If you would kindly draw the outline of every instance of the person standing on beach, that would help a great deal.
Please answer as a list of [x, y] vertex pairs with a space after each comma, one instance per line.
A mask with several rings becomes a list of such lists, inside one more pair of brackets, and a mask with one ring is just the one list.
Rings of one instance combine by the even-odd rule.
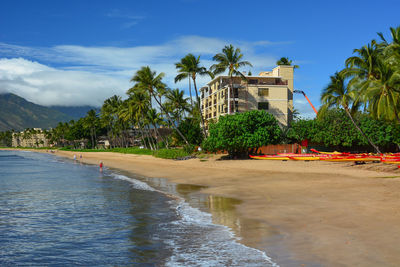
[[103, 172], [103, 163], [104, 162], [100, 161], [99, 168], [100, 168], [100, 172]]
[[74, 154], [73, 157], [74, 161], [78, 160], [77, 159], [76, 154]]

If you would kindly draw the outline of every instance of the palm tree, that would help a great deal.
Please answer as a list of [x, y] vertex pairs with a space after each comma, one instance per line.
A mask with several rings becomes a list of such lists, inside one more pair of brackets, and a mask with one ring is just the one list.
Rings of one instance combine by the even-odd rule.
[[196, 95], [196, 102], [200, 111], [200, 115], [202, 126], [204, 136], [206, 136], [206, 133], [204, 125], [204, 119], [202, 115], [199, 96], [196, 81], [197, 75], [203, 76], [205, 75], [214, 76], [204, 67], [200, 66], [200, 56], [196, 57], [190, 53], [183, 57], [180, 62], [175, 64], [178, 70], [179, 74], [175, 78], [175, 83], [185, 78], [189, 78], [189, 88], [192, 107], [193, 109], [194, 105], [193, 100], [192, 100], [190, 84], [190, 79], [194, 80], [193, 81], [194, 87]]
[[95, 146], [96, 138], [97, 140], [96, 133], [97, 122], [98, 118], [96, 112], [94, 109], [92, 109], [88, 111], [84, 121], [84, 127], [89, 130], [90, 130], [91, 140], [92, 144], [92, 148], [96, 147]]
[[169, 90], [167, 94], [166, 95], [167, 100], [166, 105], [170, 106], [177, 116], [177, 123], [179, 124], [185, 111], [189, 111], [188, 103], [188, 99], [184, 97], [184, 90], [174, 89], [173, 90]]
[[365, 90], [365, 94], [369, 104], [369, 108], [371, 112], [376, 118], [381, 119], [385, 119], [390, 121], [397, 120], [398, 123], [400, 123], [399, 112], [400, 104], [399, 106], [400, 94], [400, 73], [398, 72], [388, 64], [379, 60], [376, 68], [379, 72], [379, 79], [376, 79], [370, 82], [368, 87]]
[[[244, 79], [246, 79], [245, 76], [238, 70], [242, 67], [249, 66], [253, 67], [251, 63], [247, 61], [242, 61], [243, 55], [241, 52], [240, 48], [234, 48], [232, 44], [223, 48], [221, 53], [216, 54], [213, 58], [213, 60], [219, 63], [212, 65], [210, 69], [211, 69], [214, 75], [222, 73], [228, 70], [228, 74], [230, 78], [230, 92], [233, 97], [233, 75], [240, 76]], [[234, 110], [236, 110], [235, 101], [233, 101]], [[227, 111], [230, 113], [230, 110]]]
[[351, 109], [350, 105], [358, 105], [355, 101], [357, 92], [354, 90], [352, 90], [352, 87], [345, 83], [345, 78], [343, 74], [336, 72], [335, 75], [330, 77], [331, 81], [329, 85], [323, 90], [321, 97], [321, 101], [323, 105], [319, 113], [323, 113], [324, 110], [334, 106], [338, 107], [342, 106], [353, 124], [356, 128], [369, 143], [375, 149], [377, 153], [381, 153], [379, 149], [362, 130], [357, 124], [354, 119], [351, 113]]
[[[151, 70], [149, 66], [145, 66], [140, 69], [136, 73], [132, 78], [131, 81], [136, 82], [137, 87], [146, 90], [153, 98], [158, 104], [160, 108], [165, 114], [170, 122], [171, 118], [165, 108], [157, 97], [159, 88], [166, 88], [162, 81], [163, 76], [164, 78], [164, 73], [156, 74], [156, 72]], [[182, 138], [187, 145], [190, 145], [185, 137], [176, 126], [173, 122], [172, 125], [177, 132]]]
[[[288, 60], [290, 59], [287, 57], [281, 57], [276, 63], [276, 65], [285, 65], [292, 66], [292, 60]], [[299, 66], [297, 65], [293, 65], [294, 70], [295, 69], [299, 68]]]
[[379, 72], [376, 68], [379, 59], [380, 53], [379, 48], [375, 40], [372, 40], [371, 43], [366, 45], [359, 49], [354, 49], [353, 53], [357, 53], [359, 55], [348, 58], [345, 62], [346, 68], [344, 71], [344, 75], [347, 77], [356, 77], [357, 79], [366, 80], [364, 81], [370, 80], [379, 79]]
[[187, 56], [191, 55], [193, 56], [192, 54], [188, 54], [188, 55], [181, 59], [181, 61], [177, 63], [175, 63], [176, 69], [178, 70], [178, 74], [175, 78], [175, 83], [176, 83], [184, 79], [188, 78], [189, 86], [189, 91], [191, 103], [192, 107], [193, 105], [193, 101], [191, 89], [191, 63]]
[[[134, 94], [131, 94], [129, 98], [125, 101], [126, 103], [123, 108], [120, 112], [121, 117], [128, 121], [129, 119], [133, 125], [137, 124], [138, 127], [141, 134], [143, 144], [147, 149], [147, 144], [144, 137], [145, 133], [144, 134], [145, 122], [145, 114], [148, 110], [150, 105], [150, 97], [144, 92], [139, 91]], [[153, 149], [151, 144], [149, 143], [151, 149]]]
[[147, 116], [149, 123], [153, 125], [156, 136], [156, 140], [158, 135], [159, 136], [165, 144], [166, 148], [168, 148], [168, 139], [164, 139], [164, 138], [160, 133], [158, 130], [158, 125], [161, 125], [163, 122], [163, 118], [162, 118], [160, 113], [157, 113], [156, 109], [152, 108], [154, 109], [149, 109], [147, 113]]
[[108, 138], [110, 141], [111, 148], [113, 146], [112, 141], [114, 134], [116, 134], [116, 127], [114, 127], [117, 122], [118, 118], [118, 111], [122, 103], [121, 97], [116, 95], [113, 96], [105, 100], [101, 109], [101, 112], [100, 117], [103, 125], [107, 127], [107, 132]]
[[382, 33], [378, 33], [378, 34], [383, 42], [382, 45], [383, 46], [385, 51], [383, 52], [388, 52], [389, 56], [389, 58], [392, 62], [393, 59], [397, 61], [398, 65], [400, 62], [399, 63], [400, 55], [400, 26], [396, 28], [390, 27], [391, 36], [392, 38], [392, 42], [390, 43], [387, 42]]

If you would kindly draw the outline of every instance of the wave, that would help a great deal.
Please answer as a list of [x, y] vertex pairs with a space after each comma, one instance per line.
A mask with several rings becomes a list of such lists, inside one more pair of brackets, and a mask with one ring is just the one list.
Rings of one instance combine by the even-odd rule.
[[[181, 197], [174, 196], [174, 199], [170, 200], [171, 207], [176, 214], [178, 219], [170, 222], [166, 222], [159, 226], [159, 230], [155, 231], [153, 237], [164, 242], [171, 249], [172, 254], [166, 262], [165, 266], [266, 266], [278, 267], [266, 253], [260, 250], [246, 246], [238, 242], [239, 238], [234, 234], [233, 230], [226, 226], [215, 224], [212, 221], [212, 215], [191, 206]], [[116, 179], [129, 181], [134, 189], [163, 193], [162, 194], [169, 195], [168, 193], [156, 189], [150, 186], [146, 183], [133, 178], [118, 174], [113, 173], [110, 175]]]

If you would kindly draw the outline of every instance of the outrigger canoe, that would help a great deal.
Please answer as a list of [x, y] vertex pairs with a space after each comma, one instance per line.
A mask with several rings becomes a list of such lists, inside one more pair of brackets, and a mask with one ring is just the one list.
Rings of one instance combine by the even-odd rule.
[[325, 152], [319, 151], [315, 149], [310, 149], [310, 151], [320, 154], [329, 155], [347, 155], [351, 154], [347, 152], [336, 152], [338, 151], [330, 152]]
[[301, 161], [311, 161], [320, 160], [320, 157], [318, 156], [296, 156], [292, 157], [290, 156], [288, 157], [292, 160]]
[[400, 158], [383, 158], [382, 157], [381, 162], [389, 164], [400, 164]]
[[371, 157], [366, 156], [364, 157], [360, 157], [349, 156], [345, 157], [328, 157], [320, 158], [321, 160], [335, 162], [365, 162], [380, 161], [380, 157], [375, 157], [377, 156]]
[[289, 157], [276, 155], [261, 155], [257, 156], [249, 155], [249, 157], [253, 159], [270, 160], [289, 160]]

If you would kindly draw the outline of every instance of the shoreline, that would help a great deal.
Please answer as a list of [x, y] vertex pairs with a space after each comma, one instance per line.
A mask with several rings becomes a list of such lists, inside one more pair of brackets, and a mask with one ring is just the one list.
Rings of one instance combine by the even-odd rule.
[[[98, 165], [100, 160], [109, 167], [146, 177], [165, 178], [170, 182], [177, 184], [205, 186], [198, 192], [212, 195], [236, 199], [241, 202], [234, 205], [242, 226], [239, 234], [244, 245], [262, 250], [278, 264], [284, 266], [369, 266], [373, 265], [396, 266], [400, 263], [400, 249], [397, 245], [400, 237], [400, 178], [400, 171], [396, 170], [397, 166], [372, 165], [354, 166], [345, 163], [276, 161], [236, 160], [219, 161], [214, 157], [206, 161], [197, 159], [178, 161], [159, 159], [149, 156], [103, 152], [83, 152], [57, 151], [54, 155], [72, 159], [73, 155], [83, 155], [82, 163]], [[379, 173], [369, 168], [381, 169]], [[32, 150], [32, 151], [46, 153], [46, 151]]]

